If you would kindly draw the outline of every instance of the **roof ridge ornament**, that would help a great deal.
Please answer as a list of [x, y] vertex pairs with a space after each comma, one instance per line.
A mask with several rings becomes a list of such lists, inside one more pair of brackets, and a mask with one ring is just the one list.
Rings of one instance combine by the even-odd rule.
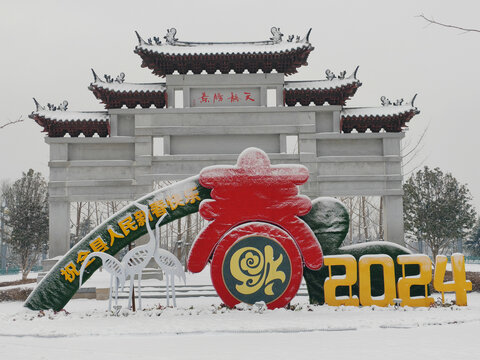
[[33, 99], [33, 100], [35, 104], [36, 108], [36, 112], [43, 111], [45, 111], [45, 107], [41, 106], [38, 101], [34, 98]]
[[352, 74], [348, 77], [349, 79], [353, 78], [353, 79], [357, 80], [357, 74], [359, 67], [359, 65], [357, 65], [357, 66]]
[[136, 30], [135, 33], [137, 37], [139, 44], [139, 46], [146, 45], [148, 45], [146, 41], [145, 42]]
[[68, 101], [66, 100], [64, 100], [61, 104], [57, 106], [57, 109], [61, 111], [67, 111], [68, 105]]
[[337, 76], [329, 69], [327, 69], [325, 72], [327, 80], [331, 81]]
[[125, 74], [123, 72], [119, 72], [121, 73], [116, 77], [115, 82], [119, 83], [120, 84], [124, 82], [125, 80]]
[[[67, 111], [68, 106], [68, 102], [69, 101], [65, 100], [57, 106], [51, 103], [47, 103], [47, 107], [49, 111]], [[34, 97], [33, 99], [36, 107], [36, 111], [34, 112], [46, 111], [46, 107], [40, 105], [40, 104]]]
[[167, 33], [165, 37], [164, 35], [164, 38], [169, 45], [175, 45], [178, 40], [178, 38], [175, 38], [177, 31], [175, 28], [169, 28], [171, 29], [167, 29]]
[[381, 101], [381, 105], [384, 106], [391, 106], [392, 104], [392, 102], [385, 96], [381, 96], [380, 101]]
[[65, 99], [62, 103], [57, 106], [51, 103], [47, 103], [47, 106], [50, 111], [66, 111], [68, 106], [68, 101], [66, 100]]
[[416, 108], [414, 104], [414, 102], [418, 94], [415, 94], [410, 102], [405, 102], [404, 104], [404, 99], [402, 98], [395, 100], [392, 104], [392, 101], [385, 96], [381, 96], [381, 98], [380, 98], [382, 106], [410, 106], [414, 108]]
[[104, 82], [96, 73], [92, 67], [91, 69], [94, 79], [94, 83], [99, 82], [103, 83]]
[[107, 74], [104, 74], [104, 77], [107, 83], [111, 83], [116, 82], [120, 84], [124, 82], [125, 78], [125, 75], [122, 71], [115, 79], [111, 76]]
[[[282, 33], [281, 32], [279, 27], [272, 27], [271, 30], [272, 35], [274, 36], [269, 39], [271, 40], [276, 44], [281, 42], [284, 34]], [[292, 39], [293, 41], [293, 38]]]
[[308, 42], [309, 44], [309, 37], [311, 33], [312, 29], [313, 28], [310, 28], [305, 36], [302, 40], [302, 42]]
[[418, 94], [415, 94], [409, 104], [413, 107], [414, 107], [416, 108], [414, 104], [414, 102]]
[[328, 68], [325, 72], [327, 80], [331, 81], [336, 78], [340, 79], [338, 80], [351, 79], [358, 80], [356, 76], [359, 68], [359, 66], [357, 66], [354, 71], [351, 75], [347, 77], [346, 74], [346, 70], [341, 71], [338, 75], [338, 76], [332, 71], [329, 69]]
[[68, 102], [69, 101], [65, 100], [57, 106], [51, 103], [47, 103], [47, 106], [45, 107], [40, 105], [38, 101], [34, 98], [33, 99], [36, 107], [36, 111], [34, 112], [46, 111], [47, 109], [45, 108], [48, 108], [48, 111], [67, 111], [68, 106]]

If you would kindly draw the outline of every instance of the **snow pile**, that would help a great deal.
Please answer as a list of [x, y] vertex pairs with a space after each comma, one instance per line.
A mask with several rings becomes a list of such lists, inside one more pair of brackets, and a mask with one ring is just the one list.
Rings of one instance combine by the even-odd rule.
[[465, 307], [450, 306], [433, 308], [357, 307], [338, 307], [309, 305], [307, 297], [296, 297], [292, 303], [292, 310], [283, 309], [267, 310], [258, 304], [252, 306], [241, 304], [231, 310], [222, 305], [220, 299], [204, 298], [179, 299], [179, 308], [167, 308], [158, 304], [158, 300], [151, 300], [145, 305], [145, 310], [134, 313], [126, 309], [121, 309], [118, 314], [106, 311], [106, 301], [84, 300], [74, 300], [69, 303], [67, 310], [56, 313], [52, 311], [38, 312], [22, 308], [19, 303], [0, 304], [1, 313], [0, 318], [0, 336], [67, 337], [117, 335], [159, 335], [209, 333], [266, 333], [356, 330], [364, 330], [384, 328], [415, 328], [428, 326], [480, 322], [480, 293], [469, 294], [469, 306]]

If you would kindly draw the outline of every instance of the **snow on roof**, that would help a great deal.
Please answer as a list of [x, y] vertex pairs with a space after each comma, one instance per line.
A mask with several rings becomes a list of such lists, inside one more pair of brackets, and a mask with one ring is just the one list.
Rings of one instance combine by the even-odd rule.
[[338, 88], [349, 85], [357, 83], [361, 84], [359, 80], [356, 77], [359, 67], [358, 65], [350, 76], [346, 77], [345, 76], [346, 71], [344, 71], [337, 77], [331, 70], [327, 69], [325, 73], [326, 73], [327, 79], [320, 80], [302, 81], [295, 81], [285, 82], [285, 90], [326, 90]]
[[311, 45], [307, 42], [291, 42], [283, 41], [279, 43], [258, 42], [260, 43], [178, 43], [174, 45], [166, 44], [157, 45], [155, 44], [151, 45], [147, 44], [138, 45], [137, 48], [163, 54], [174, 55], [189, 55], [212, 54], [256, 54], [282, 52], [286, 52]]
[[165, 83], [119, 83], [115, 81], [113, 82], [105, 82], [97, 80], [90, 85], [94, 85], [100, 88], [117, 92], [163, 92], [167, 89]]
[[136, 48], [161, 54], [178, 55], [223, 54], [257, 54], [266, 53], [285, 52], [311, 46], [308, 39], [310, 30], [304, 38], [296, 37], [290, 35], [287, 40], [282, 40], [283, 34], [280, 33], [280, 29], [273, 27], [271, 30], [273, 36], [271, 40], [251, 42], [191, 42], [179, 41], [175, 37], [176, 31], [174, 28], [167, 30], [166, 42], [160, 42], [159, 38], [154, 38], [155, 42], [150, 40], [147, 42], [142, 39], [137, 32], [139, 43]]
[[43, 110], [32, 112], [32, 115], [36, 115], [45, 118], [53, 120], [62, 121], [83, 121], [81, 120], [90, 121], [106, 121], [109, 119], [109, 115], [105, 112], [83, 112], [65, 111], [55, 110], [57, 111]]
[[340, 112], [342, 117], [353, 117], [376, 116], [387, 116], [396, 115], [412, 111], [418, 111], [416, 107], [415, 107], [410, 104], [405, 104], [407, 105], [402, 105], [398, 106], [392, 105], [376, 107], [349, 108], [344, 109]]
[[285, 89], [288, 90], [325, 90], [332, 89], [356, 83], [361, 81], [354, 78], [350, 78], [340, 79], [336, 78], [332, 80], [323, 80], [301, 81], [293, 81], [285, 82]]
[[111, 76], [104, 74], [105, 80], [102, 80], [96, 73], [92, 68], [91, 70], [93, 75], [94, 81], [89, 85], [108, 90], [116, 92], [128, 93], [133, 92], [162, 92], [166, 91], [166, 83], [128, 83], [124, 82], [125, 77], [125, 73], [120, 73], [115, 79]]

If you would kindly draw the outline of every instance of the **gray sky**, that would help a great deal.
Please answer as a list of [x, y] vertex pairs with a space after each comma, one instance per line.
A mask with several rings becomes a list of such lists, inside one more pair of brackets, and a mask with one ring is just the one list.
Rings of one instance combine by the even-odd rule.
[[48, 174], [48, 147], [44, 142], [40, 127], [26, 116], [34, 110], [33, 96], [43, 104], [49, 102], [57, 104], [66, 99], [70, 110], [104, 110], [87, 87], [92, 79], [90, 71], [91, 66], [100, 74], [116, 75], [123, 70], [127, 82], [157, 82], [162, 80], [141, 67], [141, 58], [132, 52], [136, 44], [135, 29], [145, 38], [165, 35], [167, 28], [176, 27], [179, 40], [204, 41], [244, 41], [269, 39], [271, 26], [279, 26], [284, 34], [304, 34], [312, 26], [311, 42], [316, 49], [309, 56], [309, 66], [300, 68], [289, 80], [322, 79], [326, 70], [351, 72], [359, 64], [358, 78], [364, 83], [347, 106], [378, 106], [382, 94], [393, 100], [400, 98], [410, 99], [415, 93], [419, 93], [416, 104], [422, 112], [410, 122], [406, 138], [414, 144], [428, 124], [428, 130], [420, 152], [409, 166], [428, 165], [453, 174], [461, 183], [468, 183], [477, 208], [480, 212], [480, 171], [475, 160], [480, 130], [480, 114], [475, 110], [480, 92], [476, 87], [480, 80], [480, 33], [463, 33], [431, 25], [414, 16], [422, 13], [437, 20], [464, 26], [480, 28], [480, 2], [476, 0], [441, 1], [437, 0], [315, 1], [288, 0], [260, 1], [243, 0], [229, 1], [118, 1], [2, 0], [0, 4], [0, 42], [3, 46], [0, 58], [0, 124], [23, 117], [26, 121], [0, 130], [0, 179], [15, 179], [30, 167]]

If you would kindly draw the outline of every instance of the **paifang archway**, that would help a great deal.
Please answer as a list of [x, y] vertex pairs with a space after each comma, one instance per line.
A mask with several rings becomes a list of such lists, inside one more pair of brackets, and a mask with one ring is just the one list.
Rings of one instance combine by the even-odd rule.
[[[179, 41], [173, 28], [169, 30], [164, 41], [157, 37], [145, 40], [138, 34], [138, 43], [134, 51], [142, 58], [142, 66], [151, 69], [154, 74], [166, 78], [164, 82], [141, 84], [125, 82], [125, 75], [100, 77], [93, 71], [94, 79], [89, 88], [105, 106], [106, 112], [76, 112], [67, 110], [67, 104], [44, 107], [36, 101], [36, 110], [30, 115], [47, 133], [45, 140], [50, 147], [49, 207], [50, 213], [49, 258], [69, 252], [70, 236], [70, 201], [133, 200], [153, 191], [153, 181], [166, 180], [181, 180], [194, 175], [207, 165], [233, 163], [241, 151], [250, 146], [259, 147], [268, 154], [273, 163], [301, 163], [309, 168], [310, 180], [302, 187], [301, 192], [312, 197], [325, 196], [376, 195], [384, 198], [385, 240], [403, 244], [402, 161], [400, 144], [405, 126], [418, 112], [412, 101], [408, 103], [383, 99], [381, 107], [347, 108], [346, 103], [362, 84], [357, 78], [357, 69], [347, 76], [345, 72], [335, 74], [327, 69], [325, 79], [312, 81], [287, 81], [286, 76], [296, 73], [301, 66], [307, 65], [307, 58], [314, 49], [310, 41], [310, 31], [304, 36], [285, 36], [276, 28], [272, 28], [272, 37], [265, 41], [233, 43], [207, 43]], [[287, 142], [291, 137], [298, 142], [298, 151], [287, 154]]]

